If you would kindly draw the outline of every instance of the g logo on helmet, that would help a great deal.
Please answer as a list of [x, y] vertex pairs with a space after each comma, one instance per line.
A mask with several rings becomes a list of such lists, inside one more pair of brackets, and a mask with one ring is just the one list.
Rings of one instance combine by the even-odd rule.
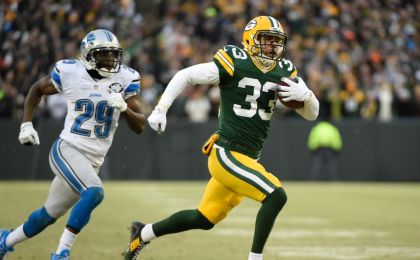
[[119, 83], [115, 83], [111, 84], [108, 88], [110, 93], [121, 93], [123, 90], [123, 86]]
[[257, 24], [256, 20], [252, 20], [246, 25], [245, 30], [246, 31], [248, 31], [254, 28]]

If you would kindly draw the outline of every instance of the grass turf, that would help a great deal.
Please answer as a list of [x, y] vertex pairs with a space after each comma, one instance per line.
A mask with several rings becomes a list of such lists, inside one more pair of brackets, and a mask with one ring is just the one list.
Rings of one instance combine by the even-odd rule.
[[[420, 259], [420, 183], [339, 183], [287, 182], [283, 185], [288, 193], [289, 200], [278, 219], [266, 246], [263, 259]], [[147, 223], [159, 220], [178, 210], [197, 207], [206, 182], [169, 182], [131, 181], [129, 182], [105, 182], [105, 200], [95, 211], [88, 226], [80, 234], [73, 248], [72, 259], [83, 260], [107, 260], [122, 259], [121, 254], [128, 241], [128, 226], [132, 220], [140, 220]], [[150, 260], [196, 260], [208, 260], [212, 259], [225, 260], [247, 259], [248, 252], [252, 241], [253, 226], [259, 204], [246, 198], [225, 220], [210, 231], [192, 231], [162, 237], [154, 241], [141, 253], [141, 259]], [[33, 210], [41, 206], [48, 193], [49, 182], [0, 182], [0, 228], [13, 228], [21, 224]], [[54, 252], [68, 216], [66, 215], [39, 235], [15, 247], [16, 251], [8, 256], [8, 260], [19, 259], [49, 259], [50, 252]]]

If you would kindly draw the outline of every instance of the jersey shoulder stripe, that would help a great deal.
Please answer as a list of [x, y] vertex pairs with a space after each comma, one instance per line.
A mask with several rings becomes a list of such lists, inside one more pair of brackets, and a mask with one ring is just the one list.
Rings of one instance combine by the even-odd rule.
[[136, 70], [129, 67], [125, 65], [121, 65], [121, 68], [119, 73], [121, 77], [128, 80], [128, 84], [124, 91], [125, 100], [126, 99], [132, 96], [139, 94], [141, 89], [140, 80], [140, 74]]
[[51, 80], [51, 81], [57, 90], [57, 91], [62, 92], [62, 85], [60, 76], [60, 72], [56, 66], [55, 66], [53, 70], [52, 70], [50, 74]]
[[230, 76], [233, 76], [234, 70], [234, 65], [232, 60], [226, 52], [222, 49], [220, 49], [216, 54], [214, 57], [220, 64]]
[[78, 70], [77, 69], [79, 65], [80, 66], [81, 65], [79, 61], [70, 59], [65, 59], [67, 60], [61, 60], [57, 61], [53, 69], [50, 74], [51, 80], [51, 81], [55, 87], [59, 92], [63, 92], [62, 79], [62, 78], [64, 74], [73, 73]]
[[125, 94], [125, 96], [129, 96], [137, 94], [140, 92], [140, 80], [138, 79], [139, 80], [132, 81], [127, 87], [124, 92]]

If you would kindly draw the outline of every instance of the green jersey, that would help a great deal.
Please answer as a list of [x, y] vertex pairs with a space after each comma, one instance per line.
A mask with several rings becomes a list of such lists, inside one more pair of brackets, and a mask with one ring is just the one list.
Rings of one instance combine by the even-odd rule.
[[271, 117], [277, 100], [277, 87], [282, 77], [296, 76], [297, 72], [295, 67], [289, 60], [283, 59], [265, 72], [256, 65], [247, 52], [233, 45], [228, 45], [221, 49], [217, 52], [213, 59], [219, 69], [221, 104], [219, 114], [219, 125], [218, 130], [220, 138], [217, 144], [228, 149], [237, 151], [247, 155], [253, 158], [259, 158], [261, 151], [269, 129]]

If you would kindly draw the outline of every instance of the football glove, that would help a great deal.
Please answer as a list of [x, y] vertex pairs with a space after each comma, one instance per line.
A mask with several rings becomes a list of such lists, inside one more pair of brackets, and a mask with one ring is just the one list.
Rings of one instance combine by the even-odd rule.
[[303, 79], [301, 77], [297, 77], [298, 82], [297, 83], [287, 78], [282, 78], [281, 80], [290, 86], [283, 86], [279, 85], [278, 88], [282, 91], [280, 95], [284, 98], [281, 100], [287, 102], [292, 100], [301, 101], [305, 101], [309, 99], [311, 91], [307, 86]]
[[127, 104], [120, 93], [111, 93], [109, 96], [108, 101], [108, 105], [117, 109], [121, 112], [122, 112], [126, 111], [127, 107]]
[[38, 145], [40, 144], [39, 137], [37, 132], [33, 127], [33, 126], [32, 122], [25, 122], [21, 124], [20, 129], [19, 137], [18, 137], [21, 144], [28, 145]]
[[160, 134], [164, 132], [166, 127], [166, 112], [157, 106], [156, 106], [147, 120], [151, 128], [156, 131]]

